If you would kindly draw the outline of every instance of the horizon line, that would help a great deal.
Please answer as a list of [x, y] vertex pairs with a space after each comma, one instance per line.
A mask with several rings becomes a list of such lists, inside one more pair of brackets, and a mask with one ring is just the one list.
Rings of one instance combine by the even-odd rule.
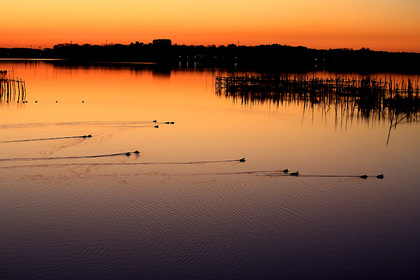
[[[355, 51], [364, 50], [376, 52], [397, 53], [403, 53], [420, 54], [420, 52], [412, 51], [394, 51], [380, 50], [372, 49], [368, 47], [354, 48], [347, 47], [325, 48], [314, 48], [302, 45], [292, 45], [277, 43], [271, 43], [263, 44], [265, 43], [249, 45], [245, 44], [241, 45], [238, 40], [238, 43], [222, 44], [218, 45], [214, 44], [206, 44], [208, 45], [200, 44], [181, 44], [175, 43], [170, 46], [176, 46], [199, 47], [227, 47], [231, 46], [242, 47], [247, 47], [270, 46], [275, 45], [287, 47], [300, 48], [306, 48], [312, 50], [317, 50], [321, 51], [323, 50], [327, 51], [332, 50], [342, 50]], [[140, 44], [147, 45], [153, 45], [153, 41], [148, 43], [137, 41], [124, 44], [125, 43], [108, 43], [102, 44], [80, 43], [74, 43], [72, 41], [64, 43], [59, 43], [52, 46], [46, 47], [38, 46], [40, 47], [33, 47], [33, 44], [28, 47], [21, 47], [17, 46], [11, 47], [6, 47], [0, 46], [1, 49], [22, 49], [39, 50], [43, 51], [45, 50], [52, 49], [56, 46], [61, 46], [59, 45], [68, 46], [74, 45], [77, 46], [86, 46], [84, 45], [93, 46], [102, 46], [100, 47], [119, 45], [127, 46]], [[173, 40], [166, 38], [153, 39], [156, 40]]]

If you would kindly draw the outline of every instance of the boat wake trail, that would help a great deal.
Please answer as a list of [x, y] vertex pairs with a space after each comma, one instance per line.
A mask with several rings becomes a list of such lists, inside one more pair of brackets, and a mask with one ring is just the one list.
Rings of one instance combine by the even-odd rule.
[[214, 175], [251, 175], [262, 176], [283, 177], [290, 177], [291, 175], [295, 177], [314, 178], [360, 178], [365, 179], [369, 177], [375, 177], [380, 179], [383, 178], [383, 174], [381, 175], [370, 176], [364, 175], [328, 175], [322, 174], [318, 175], [314, 174], [315, 175], [310, 175], [291, 173], [284, 172], [283, 170], [275, 170], [271, 171], [250, 171], [236, 172], [232, 172], [214, 173]]
[[[117, 162], [109, 163], [67, 163], [45, 164], [33, 164], [27, 165], [5, 166], [0, 168], [5, 169], [5, 168], [42, 167], [49, 167], [72, 166], [118, 166], [149, 165], [188, 165], [203, 164], [222, 163], [237, 162], [241, 162], [241, 159], [233, 160], [214, 160], [200, 161], [178, 162], [125, 162], [115, 163]], [[76, 159], [99, 158], [121, 156], [129, 156], [130, 153], [119, 153], [117, 154], [98, 155], [88, 156], [62, 157], [28, 158], [16, 158], [0, 159], [0, 162], [21, 161], [51, 160], [70, 159]]]
[[23, 142], [42, 141], [54, 140], [71, 139], [84, 138], [88, 138], [93, 137], [90, 135], [85, 135], [81, 136], [70, 136], [60, 137], [42, 138], [28, 139], [12, 140], [8, 140], [0, 141], [0, 143], [16, 143]]
[[[132, 153], [130, 152], [127, 152], [123, 153], [107, 154], [101, 155], [97, 155], [77, 156], [57, 157], [45, 157], [25, 158], [6, 158], [0, 159], [0, 162], [21, 161], [33, 161], [56, 160], [77, 159], [101, 158], [111, 157], [122, 156], [128, 156]], [[132, 152], [135, 153], [136, 155], [136, 152]]]
[[141, 127], [150, 126], [155, 122], [149, 121], [84, 121], [82, 122], [54, 122], [32, 123], [5, 124], [1, 125], [0, 124], [0, 128], [6, 129], [34, 127], [59, 126], [83, 126], [90, 125], [101, 126], [124, 127]]
[[179, 165], [200, 164], [219, 163], [236, 162], [240, 162], [240, 159], [236, 159], [232, 160], [214, 160], [198, 161], [180, 162], [146, 162], [132, 163], [130, 164], [149, 165]]

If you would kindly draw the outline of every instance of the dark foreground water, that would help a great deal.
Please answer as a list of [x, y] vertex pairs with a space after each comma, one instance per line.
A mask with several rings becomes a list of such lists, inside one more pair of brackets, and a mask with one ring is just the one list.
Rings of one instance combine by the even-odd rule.
[[[400, 122], [390, 130], [390, 120], [373, 114], [369, 117], [348, 114], [339, 106], [312, 106], [293, 100], [279, 105], [268, 102], [243, 103], [214, 93], [214, 72], [181, 70], [165, 73], [125, 68], [63, 68], [40, 62], [3, 62], [0, 69], [13, 69], [15, 74], [26, 81], [28, 103], [1, 102], [0, 110], [0, 279], [404, 279], [417, 279], [420, 275], [420, 185], [419, 181], [420, 127], [416, 122]], [[299, 178], [283, 173], [284, 168], [300, 172]], [[377, 179], [376, 175], [384, 173], [384, 179]], [[367, 180], [359, 177], [368, 174]]]

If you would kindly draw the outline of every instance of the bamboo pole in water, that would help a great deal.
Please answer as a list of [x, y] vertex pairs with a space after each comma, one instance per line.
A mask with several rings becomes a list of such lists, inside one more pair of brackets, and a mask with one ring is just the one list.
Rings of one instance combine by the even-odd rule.
[[26, 88], [25, 83], [23, 80], [19, 79], [14, 79], [12, 74], [8, 76], [7, 75], [8, 71], [0, 71], [1, 76], [0, 77], [0, 101], [10, 102], [16, 100], [18, 101], [16, 102], [24, 102], [26, 99]]

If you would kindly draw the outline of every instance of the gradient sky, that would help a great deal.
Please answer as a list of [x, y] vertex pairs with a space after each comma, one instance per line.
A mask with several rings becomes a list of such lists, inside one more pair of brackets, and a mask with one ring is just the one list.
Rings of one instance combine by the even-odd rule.
[[315, 48], [348, 48], [359, 49], [363, 47], [375, 50], [420, 52], [420, 0], [251, 0], [215, 0], [209, 1], [183, 0], [8, 0], [0, 0], [1, 21], [0, 32], [0, 47], [51, 47], [56, 44], [64, 43], [93, 44], [118, 43], [126, 44], [137, 41], [148, 43], [157, 38], [170, 38], [175, 44], [214, 45], [229, 44], [253, 45], [274, 43]]

